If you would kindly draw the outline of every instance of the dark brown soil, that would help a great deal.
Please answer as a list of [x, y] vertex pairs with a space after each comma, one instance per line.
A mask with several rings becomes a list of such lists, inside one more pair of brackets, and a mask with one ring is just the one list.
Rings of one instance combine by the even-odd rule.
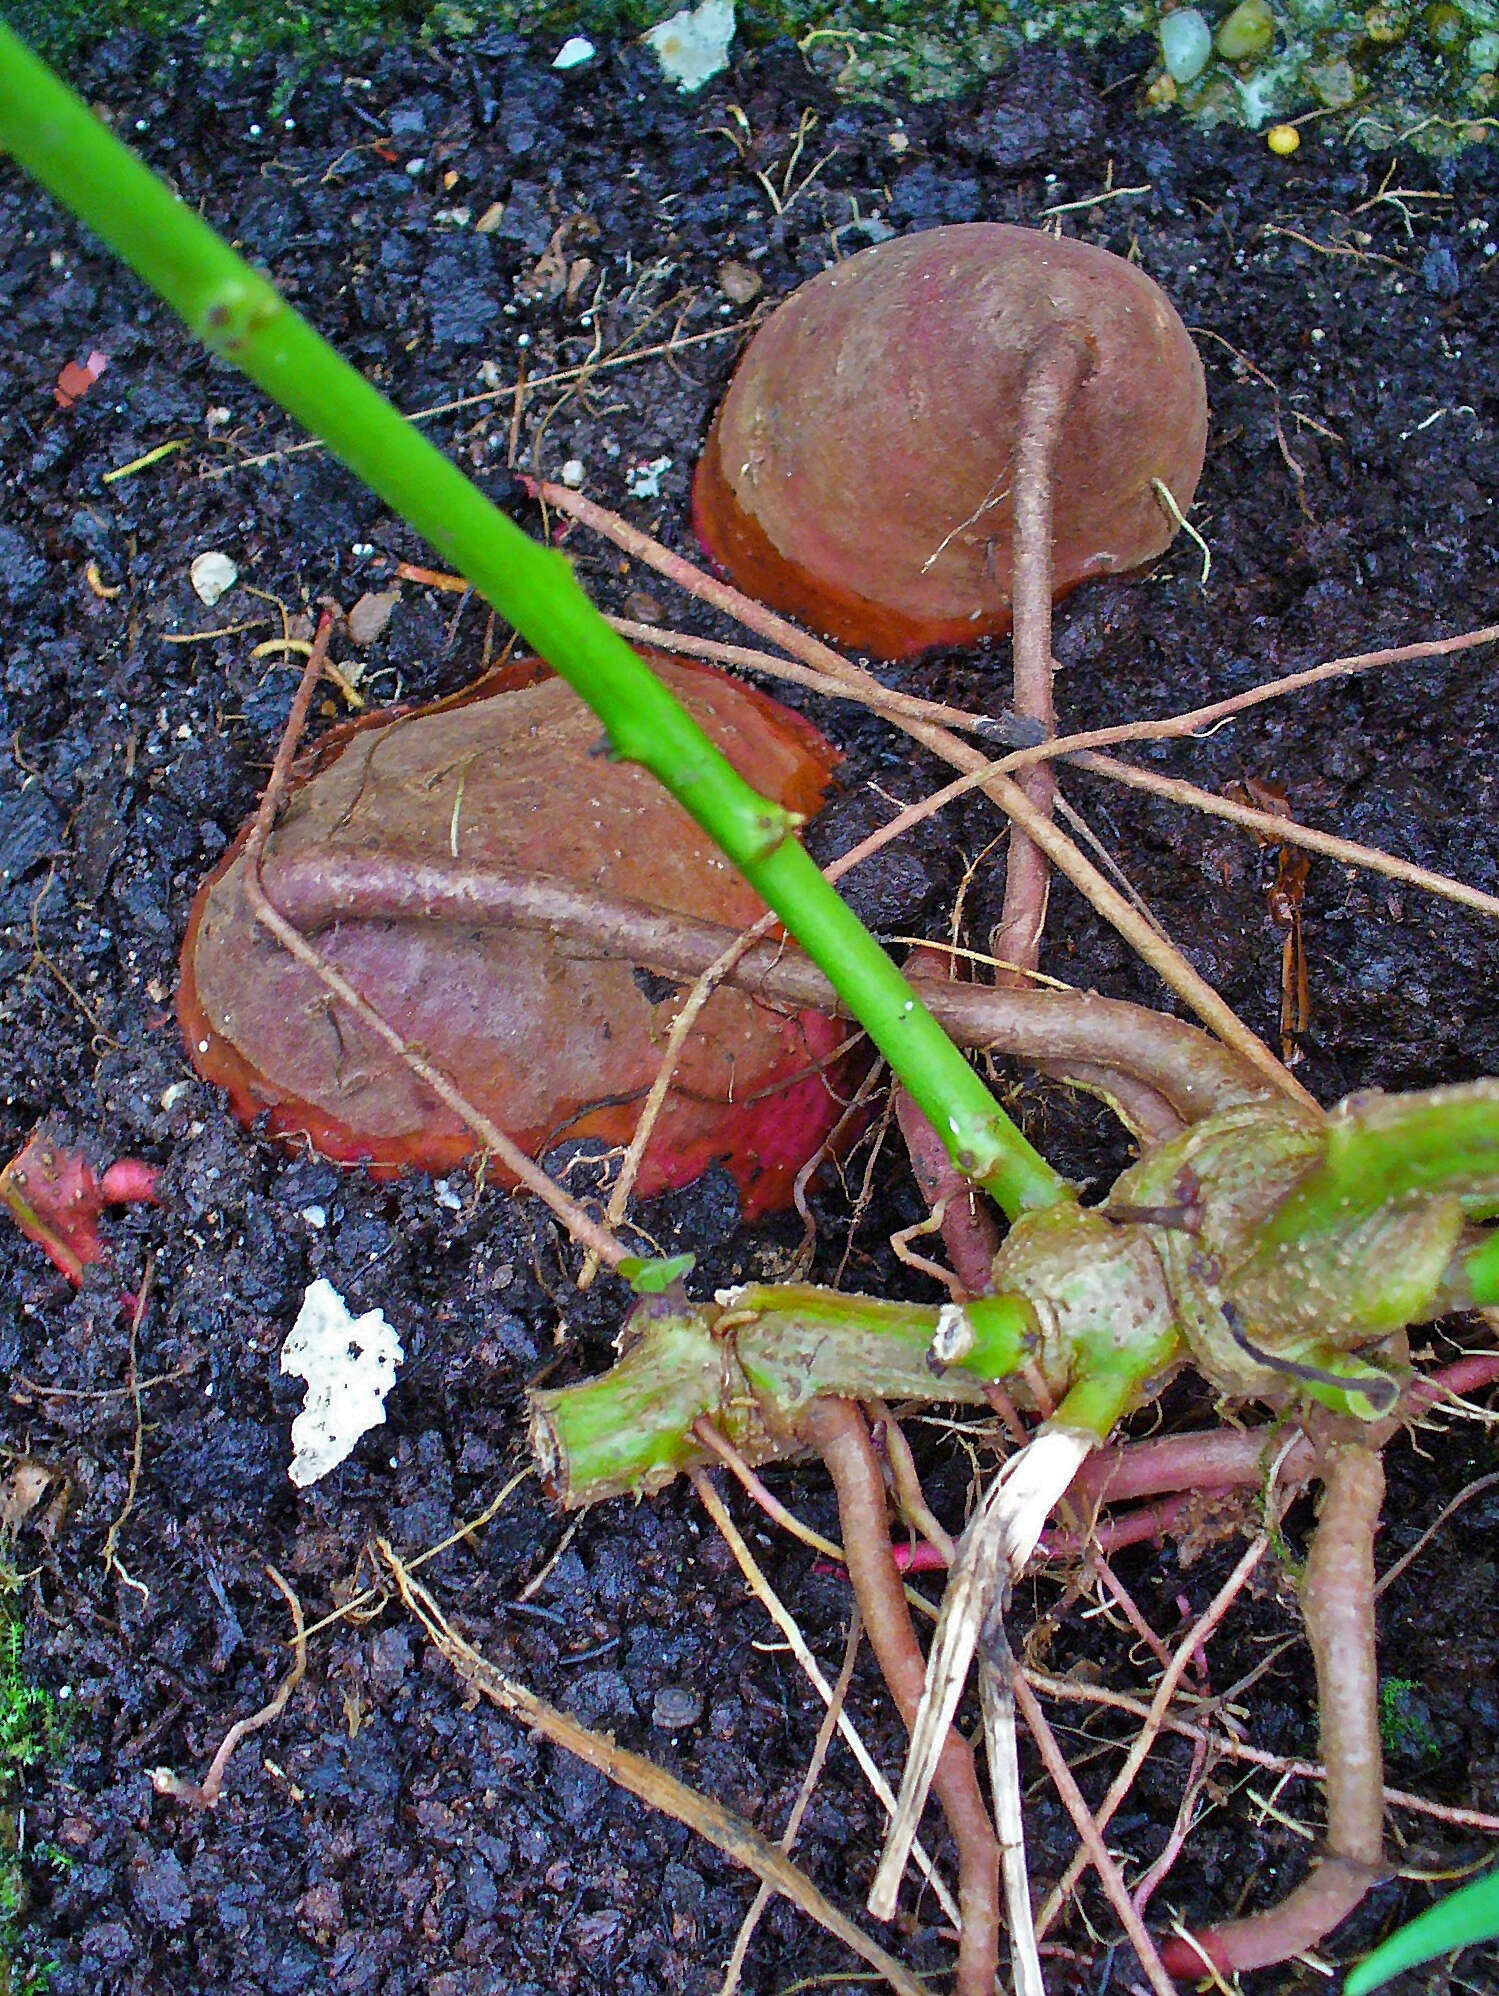
[[[5, 1445], [67, 1475], [72, 1501], [53, 1538], [21, 1534], [27, 1668], [72, 1714], [65, 1750], [29, 1780], [29, 1942], [59, 1992], [425, 1992], [439, 1996], [713, 1989], [752, 1887], [714, 1853], [485, 1708], [467, 1712], [452, 1675], [397, 1610], [323, 1631], [285, 1716], [239, 1751], [213, 1815], [153, 1795], [153, 1765], [199, 1775], [230, 1720], [261, 1705], [286, 1664], [287, 1611], [264, 1566], [286, 1573], [314, 1621], [351, 1594], [373, 1534], [416, 1554], [480, 1511], [523, 1461], [522, 1389], [544, 1363], [576, 1376], [607, 1363], [621, 1289], [572, 1290], [576, 1257], [537, 1210], [461, 1181], [381, 1184], [257, 1141], [189, 1074], [170, 1008], [191, 892], [253, 803], [290, 700], [294, 671], [250, 648], [281, 631], [273, 604], [354, 599], [423, 548], [323, 456], [291, 454], [287, 423], [189, 340], [99, 249], [8, 169], [0, 178], [0, 737], [0, 1142], [8, 1155], [39, 1122], [103, 1160], [138, 1153], [163, 1165], [163, 1202], [114, 1223], [115, 1264], [76, 1295], [14, 1229], [0, 1228]], [[450, 50], [397, 50], [286, 90], [271, 67], [233, 79], [125, 39], [94, 50], [81, 86], [408, 410], [510, 382], [522, 334], [533, 378], [589, 353], [736, 325], [719, 283], [727, 259], [756, 271], [768, 299], [881, 233], [982, 217], [1034, 224], [1062, 203], [1067, 231], [1143, 260], [1199, 337], [1215, 419], [1197, 518], [1215, 556], [1205, 596], [1185, 540], [1149, 579], [1080, 591], [1058, 622], [1069, 723], [1164, 713], [1332, 655], [1459, 631], [1499, 617], [1499, 146], [1437, 164], [1305, 134], [1290, 162], [1241, 132], [1203, 135], [1135, 113], [1136, 50], [1089, 71], [1038, 55], [971, 103], [841, 106], [787, 49], [770, 49], [685, 102], [631, 48], [563, 78], [545, 50], [484, 38]], [[431, 1562], [426, 1576], [470, 1639], [537, 1690], [780, 1833], [821, 1711], [688, 1493], [600, 1508], [569, 1531], [529, 1479], [479, 1537]], [[1207, 740], [1146, 757], [1212, 787], [1246, 775], [1284, 786], [1299, 814], [1499, 892], [1499, 655], [1493, 648], [1266, 706]], [[1302, 1074], [1322, 1097], [1499, 1072], [1499, 941], [1477, 916], [1320, 862], [1305, 895], [1314, 1021]], [[1473, 1502], [1382, 1602], [1384, 1670], [1408, 1686], [1392, 1777], [1439, 1799], [1499, 1811], [1499, 1502]], [[1260, 1032], [1275, 1033], [1280, 955], [1261, 856], [1242, 834], [1074, 777], [1068, 787], [1190, 956]], [[685, 547], [689, 471], [738, 343], [733, 336], [598, 375], [583, 402], [538, 387], [521, 426], [522, 462], [582, 460], [589, 489]], [[386, 1425], [305, 1496], [285, 1478], [298, 1387], [276, 1364], [305, 1283], [319, 1274], [399, 1327], [408, 1356]], [[1304, 1865], [1318, 1800], [1220, 1767], [1210, 1812], [1154, 1905], [1190, 1918], [1273, 1900]], [[959, 876], [999, 827], [974, 803], [854, 884], [869, 918], [890, 935], [942, 924]], [[410, 586], [371, 658], [382, 698], [452, 691], [480, 665], [485, 613]], [[664, 1251], [694, 1247], [703, 1286], [784, 1268], [796, 1223], [740, 1231], [729, 1181], [715, 1176], [640, 1216]], [[1486, 1429], [1466, 1423], [1391, 1450], [1386, 1565], [1471, 1477], [1499, 1466]], [[856, 1915], [876, 1857], [880, 1812], [835, 1748], [801, 1838], [811, 1875]], [[831, 851], [936, 776], [884, 729], [842, 708], [821, 717], [849, 752], [849, 790], [817, 841]], [[1162, 993], [1068, 890], [1058, 891], [1047, 963], [1060, 976], [1156, 1004]], [[1171, 1545], [1120, 1560], [1144, 1610], [1168, 1638], [1212, 1595], [1236, 1554], [1230, 1539], [1190, 1563]], [[853, 1986], [842, 1950], [780, 1905], [760, 1925], [744, 1987]], [[748, 1532], [818, 1652], [836, 1662], [849, 1603], [842, 1583], [750, 1516]], [[1252, 1738], [1288, 1755], [1315, 1749], [1306, 1651], [1291, 1647], [1244, 1696]], [[1037, 1140], [1075, 1177], [1106, 1177], [1125, 1155], [1100, 1111], [1026, 1094]], [[1187, 1763], [1175, 1744], [1156, 1753], [1110, 1836], [1135, 1872], [1166, 1839]], [[917, 1196], [892, 1156], [848, 1259], [849, 1286], [912, 1288], [885, 1245]], [[1049, 1640], [1050, 1660], [1134, 1689], [1147, 1680], [1127, 1632], [1073, 1611]], [[433, 420], [429, 432], [503, 494], [512, 403], [507, 395]], [[1269, 1584], [1212, 1645], [1213, 1686], [1235, 1684], [1296, 1621]], [[1004, 698], [1008, 652], [997, 644], [906, 669], [902, 685], [973, 702]], [[127, 1498], [136, 1429], [118, 1290], [156, 1266], [141, 1348], [141, 1471], [110, 1575], [100, 1555]], [[1074, 1921], [1054, 1989], [1129, 1989], [1132, 1963]], [[547, 299], [537, 267], [559, 222], [576, 211], [597, 224], [569, 242], [594, 267], [575, 300]], [[610, 607], [643, 586], [679, 621], [705, 628], [665, 590], [574, 534], [582, 574]], [[1409, 1863], [1436, 1872], [1482, 1857], [1481, 1838], [1402, 1816]], [[1337, 1938], [1328, 1959], [1349, 1960], [1428, 1893], [1392, 1883]], [[1030, 1793], [1035, 1874], [1054, 1877], [1071, 1846], [1061, 1809], [1039, 1780]], [[232, 555], [242, 584], [209, 613], [189, 589], [188, 564], [204, 548]], [[920, 1443], [938, 1505], [960, 1515], [966, 1465], [935, 1436]], [[924, 1904], [892, 1943], [939, 1982], [948, 1953]], [[867, 1662], [854, 1696], [888, 1767], [900, 1744]], [[53, 400], [58, 370], [99, 348], [109, 369], [72, 410]], [[1107, 1724], [1066, 1735], [1090, 1793], [1108, 1781]], [[832, 1525], [826, 1480], [811, 1466], [776, 1479], [811, 1521]], [[1060, 1604], [1065, 1577], [1041, 1573], [1017, 1605], [1017, 1630]], [[848, 1203], [824, 1193], [821, 1276], [843, 1255]], [[627, 468], [666, 457], [659, 503], [628, 498]], [[968, 899], [975, 937], [996, 908], [992, 854]], [[1310, 1967], [1260, 1976], [1255, 1993], [1330, 1986]], [[103, 474], [175, 438], [184, 450], [109, 485]], [[1403, 1989], [1496, 1986], [1484, 1963]], [[490, 235], [442, 218], [506, 204]], [[172, 636], [254, 620], [255, 629], [187, 645]], [[1185, 1391], [1170, 1418], [1211, 1419], [1205, 1395]]]

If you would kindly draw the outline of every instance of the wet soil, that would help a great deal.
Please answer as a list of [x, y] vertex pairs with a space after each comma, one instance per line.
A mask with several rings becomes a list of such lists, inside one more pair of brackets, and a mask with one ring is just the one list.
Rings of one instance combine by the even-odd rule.
[[[253, 803], [292, 695], [292, 665], [253, 649], [325, 594], [347, 607], [423, 548], [226, 369], [203, 355], [96, 246], [8, 170], [0, 176], [0, 1073], [0, 1141], [9, 1153], [40, 1123], [98, 1159], [143, 1154], [163, 1167], [162, 1202], [113, 1221], [114, 1262], [75, 1294], [15, 1230], [0, 1227], [3, 1442], [67, 1478], [68, 1507], [20, 1530], [27, 1670], [66, 1702], [66, 1748], [26, 1789], [28, 1942], [61, 1996], [119, 1992], [677, 1992], [713, 1988], [752, 1888], [709, 1848], [481, 1706], [394, 1607], [324, 1628], [284, 1716], [240, 1749], [211, 1815], [154, 1795], [152, 1766], [199, 1775], [231, 1719], [260, 1707], [285, 1667], [288, 1618], [269, 1561], [319, 1621], [369, 1579], [360, 1551], [378, 1533], [413, 1556], [479, 1513], [523, 1463], [522, 1389], [545, 1364], [576, 1377], [607, 1363], [621, 1291], [572, 1289], [576, 1257], [538, 1210], [461, 1179], [384, 1184], [257, 1140], [189, 1073], [170, 1008], [189, 897]], [[1116, 49], [1093, 68], [1038, 55], [954, 105], [842, 105], [783, 47], [762, 52], [684, 102], [629, 48], [564, 78], [520, 41], [481, 38], [456, 50], [393, 50], [291, 87], [270, 65], [232, 79], [126, 38], [95, 49], [76, 80], [404, 408], [505, 390], [527, 354], [519, 462], [581, 463], [587, 488], [686, 550], [689, 471], [751, 309], [881, 234], [982, 217], [1034, 224], [1058, 208], [1067, 232], [1142, 259], [1196, 332], [1214, 421], [1196, 519], [1214, 549], [1207, 593], [1185, 540], [1144, 580], [1082, 590], [1058, 618], [1068, 723], [1164, 713], [1337, 654], [1456, 632], [1498, 617], [1499, 147], [1437, 163], [1321, 143], [1314, 122], [1290, 162], [1238, 131], [1204, 136], [1133, 110], [1144, 49]], [[526, 1479], [490, 1524], [424, 1570], [457, 1625], [502, 1667], [779, 1834], [821, 1712], [688, 1493], [602, 1507], [569, 1527]], [[1247, 776], [1283, 786], [1298, 814], [1499, 892], [1499, 655], [1492, 647], [1266, 705], [1206, 740], [1141, 755], [1212, 788]], [[1313, 1018], [1301, 1074], [1322, 1097], [1499, 1072], [1499, 940], [1475, 915], [1320, 861], [1304, 894]], [[1403, 1685], [1391, 1776], [1440, 1800], [1499, 1810], [1499, 1503], [1475, 1500], [1382, 1601], [1383, 1668]], [[1267, 861], [1244, 835], [1074, 776], [1068, 787], [1192, 960], [1265, 1035], [1276, 1031], [1282, 939], [1266, 912]], [[305, 1495], [285, 1478], [298, 1385], [277, 1371], [280, 1341], [314, 1275], [397, 1325], [408, 1355], [386, 1424]], [[1303, 1867], [1318, 1800], [1228, 1768], [1154, 1907], [1190, 1918], [1274, 1899]], [[973, 803], [853, 884], [884, 933], [940, 932], [966, 867], [974, 938], [996, 908], [995, 819]], [[1243, 1699], [1251, 1738], [1277, 1753], [1315, 1749], [1308, 1668], [1285, 1587], [1266, 1580], [1211, 1648], [1217, 1690], [1269, 1663]], [[484, 608], [408, 584], [364, 681], [382, 700], [454, 691], [484, 659]], [[664, 1252], [693, 1247], [703, 1288], [786, 1267], [799, 1222], [740, 1229], [730, 1181], [717, 1175], [639, 1215]], [[890, 1151], [851, 1239], [843, 1189], [819, 1193], [819, 1276], [923, 1294], [886, 1245], [919, 1206]], [[811, 1875], [855, 1915], [876, 1859], [879, 1811], [835, 1747], [800, 1838]], [[829, 851], [937, 777], [882, 727], [843, 707], [820, 716], [847, 751], [847, 792], [817, 839]], [[1383, 1566], [1496, 1456], [1484, 1427], [1393, 1446]], [[1016, 1609], [1053, 1665], [1136, 1690], [1146, 1679], [1128, 1631], [1064, 1608], [1067, 1576], [1041, 1572]], [[1119, 1568], [1164, 1637], [1209, 1599], [1237, 1553], [1233, 1539], [1123, 1555]], [[1158, 1004], [1163, 993], [1065, 887], [1056, 895], [1047, 967], [1067, 979]], [[748, 1535], [819, 1653], [836, 1662], [849, 1605], [842, 1583], [749, 1514]], [[853, 1986], [842, 1950], [781, 1905], [758, 1928], [744, 1987]], [[1105, 1179], [1125, 1153], [1103, 1114], [1013, 1081], [1033, 1134], [1072, 1176]], [[430, 419], [429, 432], [535, 528], [507, 473], [514, 400], [500, 391]], [[1155, 1754], [1110, 1837], [1138, 1870], [1168, 1837], [1187, 1763], [1176, 1743]], [[900, 684], [955, 700], [1002, 701], [1008, 651], [999, 643], [904, 668]], [[1075, 1919], [1050, 1970], [1056, 1991], [1132, 1987], [1131, 1964]], [[606, 606], [645, 592], [684, 625], [720, 629], [579, 533], [567, 543]], [[1400, 1817], [1409, 1864], [1440, 1872], [1484, 1854], [1471, 1833]], [[1428, 1895], [1399, 1880], [1376, 1893], [1328, 1951], [1345, 1961]], [[1055, 1877], [1071, 1847], [1061, 1809], [1039, 1779], [1029, 1788], [1035, 1874]], [[915, 1430], [935, 1503], [960, 1516], [968, 1463], [943, 1435]], [[540, 379], [594, 352], [712, 335], [597, 375], [580, 395]], [[915, 1903], [893, 1944], [939, 1984], [947, 1956], [932, 1906]], [[1078, 1710], [1069, 1743], [1090, 1793], [1108, 1780], [1110, 1727]], [[118, 1293], [153, 1258], [152, 1299], [138, 1338], [139, 1422]], [[211, 611], [191, 591], [189, 563], [209, 548], [232, 556], [241, 582]], [[888, 1767], [900, 1743], [867, 1661], [853, 1697]], [[825, 1478], [810, 1465], [774, 1479], [813, 1524], [834, 1524]], [[98, 349], [108, 370], [71, 409], [54, 399], [58, 371]], [[1295, 1966], [1250, 1980], [1257, 1993], [1329, 1985]], [[1204, 1393], [1176, 1392], [1171, 1421], [1211, 1419]], [[113, 483], [104, 474], [178, 440], [174, 454]], [[659, 498], [630, 494], [659, 459]]]

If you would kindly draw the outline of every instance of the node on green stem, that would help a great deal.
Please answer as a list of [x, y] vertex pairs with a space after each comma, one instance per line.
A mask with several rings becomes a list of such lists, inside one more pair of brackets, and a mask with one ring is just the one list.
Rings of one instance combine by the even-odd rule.
[[1202, 471], [1207, 417], [1202, 365], [1179, 317], [1157, 285], [1135, 266], [1090, 245], [1006, 225], [981, 223], [939, 229], [879, 244], [809, 280], [772, 314], [750, 344], [717, 414], [695, 479], [694, 508], [700, 539], [741, 588], [833, 637], [879, 656], [896, 657], [1010, 628], [1015, 456], [1024, 387], [1042, 351], [1062, 340], [1081, 348], [1081, 378], [1060, 420], [1054, 456], [1053, 592], [1059, 596], [1089, 576], [1136, 568], [1162, 552], [1176, 531], [1153, 484], [1161, 480], [1184, 512]]

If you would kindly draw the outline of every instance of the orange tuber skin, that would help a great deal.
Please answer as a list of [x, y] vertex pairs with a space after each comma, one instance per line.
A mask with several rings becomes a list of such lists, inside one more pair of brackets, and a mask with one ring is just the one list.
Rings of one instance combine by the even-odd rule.
[[1060, 596], [1090, 576], [1135, 569], [1161, 553], [1176, 528], [1152, 481], [1160, 480], [1185, 513], [1204, 463], [1207, 415], [1202, 365], [1179, 317], [1156, 283], [1133, 265], [1092, 246], [1009, 225], [979, 223], [934, 230], [878, 244], [806, 282], [761, 326], [744, 355], [715, 419], [694, 481], [694, 517], [702, 544], [741, 589], [843, 644], [889, 659], [1010, 629], [1014, 463], [1023, 384], [1040, 353], [1059, 340], [1081, 348], [1081, 380], [1062, 417], [1054, 458], [1053, 595]]
[[[594, 888], [667, 911], [746, 926], [764, 912], [756, 896], [668, 795], [640, 768], [608, 758], [594, 718], [563, 683], [529, 661], [447, 703], [338, 729], [321, 744], [269, 841], [260, 878], [272, 902], [296, 924], [325, 861], [356, 862], [360, 902], [310, 920], [319, 952], [524, 1149], [537, 1153], [571, 1137], [627, 1143], [683, 992], [640, 977], [630, 961], [535, 928], [505, 928], [423, 907], [413, 881], [487, 869]], [[184, 947], [179, 1016], [197, 1071], [228, 1090], [234, 1112], [247, 1122], [267, 1113], [272, 1135], [305, 1135], [325, 1154], [387, 1172], [409, 1166], [446, 1171], [476, 1150], [476, 1139], [412, 1072], [255, 921], [244, 892], [244, 833], [196, 897]], [[812, 1011], [785, 1012], [726, 988], [713, 994], [682, 1057], [638, 1182], [641, 1195], [688, 1182], [718, 1160], [736, 1177], [746, 1218], [789, 1202], [795, 1175], [841, 1115], [835, 1057], [847, 1028]], [[653, 663], [750, 783], [806, 816], [820, 804], [835, 753], [808, 723], [751, 688], [704, 669], [657, 657]]]

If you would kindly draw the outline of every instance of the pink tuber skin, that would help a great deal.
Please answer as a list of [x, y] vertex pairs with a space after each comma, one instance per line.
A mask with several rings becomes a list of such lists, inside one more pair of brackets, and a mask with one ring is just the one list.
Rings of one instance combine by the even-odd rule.
[[1054, 595], [1094, 575], [1131, 570], [1159, 555], [1176, 529], [1152, 482], [1158, 478], [1185, 512], [1202, 469], [1207, 415], [1201, 363], [1177, 314], [1155, 283], [1133, 265], [1089, 245], [1007, 225], [979, 223], [924, 232], [877, 245], [812, 278], [775, 311], [751, 341], [717, 415], [694, 483], [694, 516], [702, 544], [744, 591], [859, 650], [894, 659], [1011, 627], [1014, 457], [1024, 385], [1041, 350], [1061, 337], [1078, 351], [1081, 380], [1062, 417], [1055, 454]]
[[[319, 931], [319, 949], [369, 1001], [524, 1149], [537, 1153], [570, 1136], [627, 1142], [681, 993], [655, 991], [626, 954], [485, 918], [478, 908], [433, 915], [427, 885], [485, 866], [602, 890], [666, 911], [747, 926], [763, 912], [756, 897], [646, 772], [600, 755], [597, 724], [568, 688], [531, 664], [450, 703], [339, 730], [322, 745], [269, 842], [262, 864], [263, 888], [295, 927]], [[196, 899], [184, 948], [179, 1013], [194, 1063], [247, 1122], [268, 1110], [273, 1134], [305, 1133], [325, 1154], [382, 1168], [448, 1169], [475, 1150], [475, 1138], [400, 1059], [264, 931], [246, 902], [242, 837]], [[796, 1173], [840, 1116], [836, 1058], [845, 1030], [827, 1016], [720, 990], [680, 1066], [638, 1184], [642, 1194], [690, 1181], [718, 1159], [736, 1176], [747, 1218], [788, 1202]], [[798, 812], [817, 810], [834, 754], [810, 725], [752, 689], [681, 661], [656, 660], [659, 670], [752, 784]], [[357, 912], [322, 887], [353, 865], [361, 888]]]
[[0, 1170], [0, 1202], [26, 1236], [38, 1244], [52, 1262], [75, 1287], [81, 1284], [85, 1268], [108, 1258], [108, 1250], [99, 1232], [99, 1219], [106, 1206], [156, 1202], [157, 1168], [136, 1159], [120, 1159], [97, 1177], [83, 1154], [54, 1143], [37, 1131], [15, 1157]]

